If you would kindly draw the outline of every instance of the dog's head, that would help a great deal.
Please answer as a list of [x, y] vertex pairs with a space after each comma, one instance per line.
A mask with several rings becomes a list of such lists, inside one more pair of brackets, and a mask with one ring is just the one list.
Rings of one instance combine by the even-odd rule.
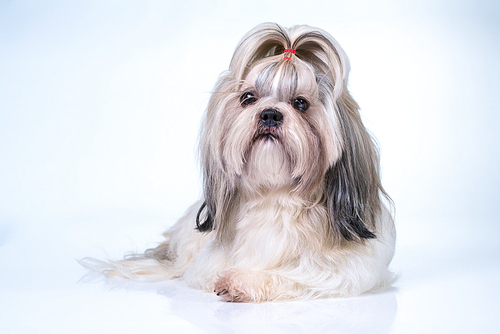
[[209, 103], [202, 130], [200, 149], [205, 184], [204, 193], [205, 201], [198, 214], [197, 221], [199, 231], [216, 229], [221, 240], [233, 210], [242, 195], [280, 190], [287, 191], [308, 203], [321, 203], [326, 206], [329, 217], [328, 238], [335, 243], [375, 237], [376, 221], [380, 211], [380, 193], [385, 194], [380, 184], [378, 156], [372, 140], [361, 121], [357, 105], [346, 88], [350, 63], [343, 50], [330, 35], [319, 29], [303, 26], [287, 29], [268, 23], [257, 26], [244, 37], [236, 49], [228, 71], [221, 76]]

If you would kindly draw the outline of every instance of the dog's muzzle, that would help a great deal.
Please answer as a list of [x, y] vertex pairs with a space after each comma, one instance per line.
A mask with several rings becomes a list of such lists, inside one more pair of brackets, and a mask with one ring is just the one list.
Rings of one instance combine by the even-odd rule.
[[276, 109], [272, 108], [269, 108], [262, 111], [259, 117], [258, 129], [257, 130], [254, 137], [254, 140], [261, 139], [279, 139], [282, 131], [283, 114]]

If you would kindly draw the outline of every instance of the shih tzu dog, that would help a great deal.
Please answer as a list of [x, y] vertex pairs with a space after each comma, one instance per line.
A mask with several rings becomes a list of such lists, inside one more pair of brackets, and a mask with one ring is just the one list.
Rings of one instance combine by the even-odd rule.
[[83, 265], [106, 275], [158, 281], [181, 278], [190, 286], [216, 293], [226, 301], [241, 302], [256, 302], [293, 299], [353, 296], [389, 285], [394, 277], [387, 268], [393, 256], [395, 243], [395, 229], [390, 210], [391, 201], [381, 185], [378, 152], [360, 117], [358, 106], [347, 89], [349, 60], [337, 41], [324, 31], [306, 26], [297, 26], [287, 29], [275, 24], [268, 23], [257, 26], [243, 37], [236, 49], [227, 72], [223, 73], [216, 85], [203, 121], [199, 148], [203, 172], [204, 188], [203, 198], [192, 206], [180, 220], [164, 234], [167, 240], [144, 254], [127, 256], [124, 260], [103, 262], [91, 259], [82, 260]]

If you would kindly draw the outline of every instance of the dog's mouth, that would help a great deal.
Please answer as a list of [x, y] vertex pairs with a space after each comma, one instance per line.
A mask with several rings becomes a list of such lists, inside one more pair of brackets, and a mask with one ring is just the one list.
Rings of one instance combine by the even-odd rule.
[[253, 139], [254, 142], [260, 140], [277, 140], [280, 138], [270, 133], [265, 133], [267, 134], [256, 134]]
[[260, 140], [278, 140], [282, 137], [281, 128], [282, 127], [272, 126], [267, 126], [261, 123], [260, 123], [257, 130], [254, 135], [253, 140], [254, 142]]

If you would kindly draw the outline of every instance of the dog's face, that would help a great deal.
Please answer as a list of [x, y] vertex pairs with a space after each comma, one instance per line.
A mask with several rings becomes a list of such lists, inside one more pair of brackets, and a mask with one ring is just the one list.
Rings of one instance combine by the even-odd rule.
[[263, 24], [248, 33], [236, 48], [228, 71], [221, 76], [212, 95], [203, 124], [200, 147], [205, 187], [204, 191], [205, 201], [198, 214], [197, 221], [200, 232], [216, 229], [220, 237], [234, 219], [232, 215], [243, 197], [261, 195], [270, 190], [283, 190], [307, 206], [320, 204], [325, 206], [330, 226], [328, 238], [338, 242], [342, 240], [358, 240], [375, 237], [366, 227], [373, 227], [380, 208], [379, 190], [383, 193], [378, 172], [378, 156], [370, 136], [362, 124], [357, 105], [346, 88], [349, 69], [349, 62], [343, 50], [333, 38], [323, 31], [305, 26], [286, 29], [274, 24]]
[[226, 173], [237, 175], [247, 190], [258, 190], [262, 188], [293, 187], [295, 191], [317, 188], [322, 181], [327, 168], [338, 159], [342, 145], [336, 117], [320, 100], [318, 79], [312, 68], [297, 58], [292, 62], [279, 55], [264, 59], [254, 65], [236, 90], [229, 98], [227, 106], [216, 111], [222, 113], [219, 131], [222, 145], [222, 156], [226, 163]]

